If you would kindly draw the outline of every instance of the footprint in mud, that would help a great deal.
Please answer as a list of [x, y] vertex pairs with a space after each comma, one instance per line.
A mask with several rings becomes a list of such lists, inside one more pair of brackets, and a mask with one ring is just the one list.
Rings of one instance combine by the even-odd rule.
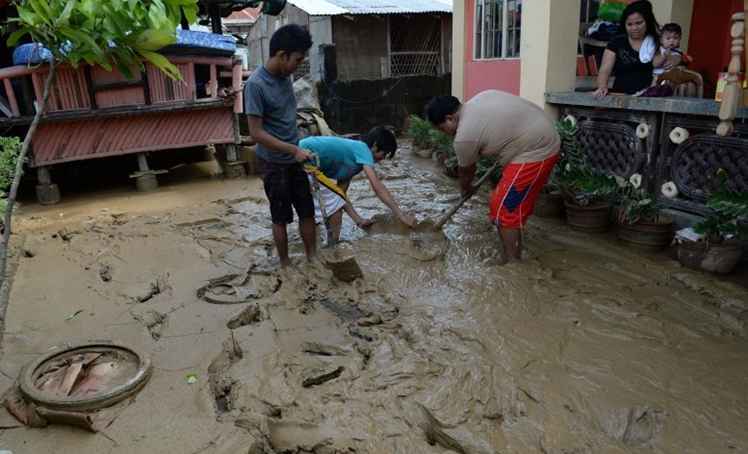
[[241, 347], [235, 339], [234, 340], [233, 331], [231, 337], [223, 342], [223, 348], [220, 354], [212, 361], [208, 367], [208, 374], [210, 390], [214, 399], [217, 413], [221, 414], [232, 411], [235, 399], [235, 388], [236, 383], [231, 377], [227, 375], [228, 370], [237, 362], [243, 358], [244, 353]]
[[132, 314], [133, 318], [145, 326], [154, 340], [158, 341], [161, 337], [163, 329], [167, 321], [168, 315], [153, 310], [149, 310], [141, 314], [135, 313]]

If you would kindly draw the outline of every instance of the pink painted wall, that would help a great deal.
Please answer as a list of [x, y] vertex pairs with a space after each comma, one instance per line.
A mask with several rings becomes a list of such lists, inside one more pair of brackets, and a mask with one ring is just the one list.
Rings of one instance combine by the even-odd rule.
[[466, 59], [464, 70], [464, 100], [469, 99], [479, 92], [489, 89], [496, 89], [519, 95], [521, 75], [521, 64], [520, 59], [494, 60], [474, 60], [475, 19], [475, 0], [465, 0], [465, 24], [466, 36], [465, 43], [466, 47], [465, 52]]

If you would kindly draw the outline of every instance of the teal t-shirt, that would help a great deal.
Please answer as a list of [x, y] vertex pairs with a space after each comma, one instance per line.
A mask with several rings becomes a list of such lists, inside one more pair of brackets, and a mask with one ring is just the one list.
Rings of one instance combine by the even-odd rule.
[[363, 169], [364, 165], [373, 166], [374, 162], [372, 154], [369, 148], [364, 142], [337, 137], [325, 136], [312, 136], [301, 140], [298, 144], [300, 148], [309, 150], [319, 157], [321, 170], [326, 176], [339, 181], [349, 180]]

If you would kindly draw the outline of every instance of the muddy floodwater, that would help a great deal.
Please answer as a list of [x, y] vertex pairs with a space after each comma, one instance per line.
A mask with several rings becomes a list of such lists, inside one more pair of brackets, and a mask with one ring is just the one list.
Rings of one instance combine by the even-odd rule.
[[[17, 229], [15, 271], [0, 368], [3, 387], [10, 386], [24, 363], [63, 345], [92, 340], [114, 340], [150, 353], [155, 368], [151, 381], [108, 428], [96, 435], [69, 427], [21, 428], [5, 414], [0, 419], [0, 448], [19, 453], [372, 453], [486, 453], [590, 454], [605, 453], [748, 453], [748, 291], [745, 286], [685, 269], [666, 257], [640, 253], [618, 244], [612, 236], [577, 233], [557, 220], [533, 219], [525, 232], [526, 260], [501, 267], [499, 239], [487, 220], [485, 193], [470, 201], [444, 229], [444, 236], [407, 232], [391, 220], [365, 180], [354, 180], [350, 196], [361, 213], [379, 220], [367, 234], [345, 220], [342, 251], [323, 251], [319, 262], [306, 264], [296, 228], [290, 230], [294, 267], [279, 272], [274, 261], [267, 204], [257, 178], [240, 181], [200, 180], [174, 181], [152, 195], [124, 192], [78, 197], [53, 207], [24, 206]], [[439, 174], [429, 161], [411, 157], [407, 148], [397, 160], [384, 163], [379, 170], [398, 201], [421, 220], [434, 219], [459, 198], [455, 182]], [[364, 277], [347, 283], [336, 279], [323, 262], [353, 256]]]

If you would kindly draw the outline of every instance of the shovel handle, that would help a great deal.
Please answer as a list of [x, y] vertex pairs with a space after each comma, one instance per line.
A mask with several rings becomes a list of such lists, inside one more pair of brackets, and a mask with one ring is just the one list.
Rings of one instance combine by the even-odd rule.
[[498, 159], [489, 169], [472, 187], [470, 192], [464, 196], [452, 207], [435, 223], [434, 228], [436, 230], [440, 230], [446, 223], [477, 191], [493, 172], [497, 168], [501, 165]]
[[331, 247], [336, 244], [327, 214], [325, 204], [324, 206], [320, 185], [318, 180], [316, 177], [312, 177], [313, 181], [313, 189], [317, 198], [323, 220], [325, 226], [327, 242], [326, 243], [326, 247]]

